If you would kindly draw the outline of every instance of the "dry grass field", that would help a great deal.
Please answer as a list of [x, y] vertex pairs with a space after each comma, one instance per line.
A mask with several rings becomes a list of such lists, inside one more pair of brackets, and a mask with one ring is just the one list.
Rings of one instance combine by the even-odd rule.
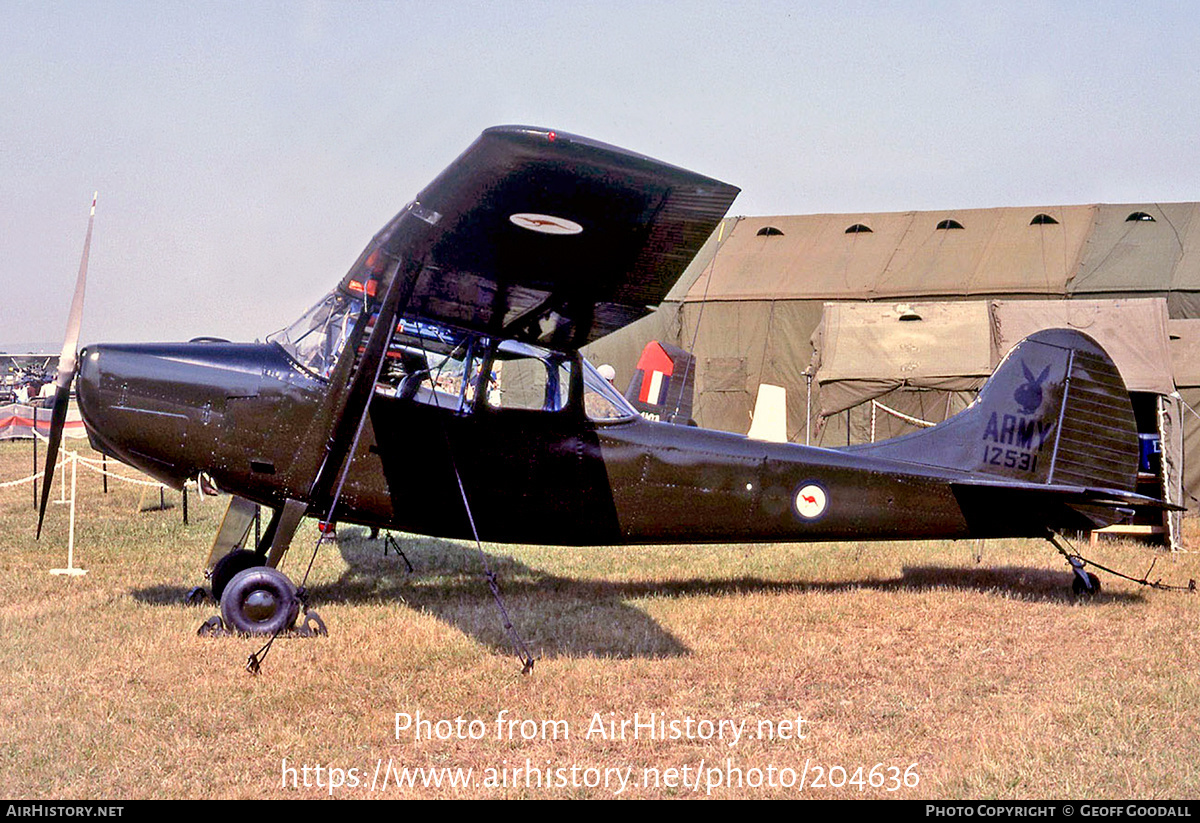
[[[185, 605], [224, 509], [223, 500], [190, 498], [190, 525], [183, 526], [178, 493], [167, 492], [168, 510], [139, 512], [139, 488], [114, 481], [103, 496], [98, 475], [80, 469], [75, 560], [88, 574], [72, 579], [47, 573], [66, 564], [67, 507], [51, 505], [43, 539], [34, 543], [31, 487], [0, 488], [0, 794], [27, 798], [610, 797], [1197, 798], [1200, 792], [1200, 596], [1145, 589], [1103, 574], [1104, 593], [1090, 603], [1073, 602], [1066, 563], [1051, 547], [1039, 541], [944, 542], [571, 549], [488, 545], [515, 623], [539, 661], [531, 675], [522, 675], [470, 545], [418, 538], [401, 540], [415, 572], [356, 527], [343, 528], [339, 544], [321, 548], [310, 581], [314, 604], [330, 628], [328, 638], [280, 638], [254, 677], [243, 668], [255, 639], [197, 637], [196, 627], [217, 608]], [[1093, 559], [1140, 577], [1156, 551], [1137, 544], [1102, 542]], [[1152, 576], [1172, 583], [1200, 577], [1200, 553], [1160, 556]], [[0, 483], [30, 474], [31, 444], [0, 443]], [[316, 539], [311, 525], [298, 536], [286, 568], [299, 578]], [[1189, 523], [1190, 546], [1200, 550], [1200, 532]]]

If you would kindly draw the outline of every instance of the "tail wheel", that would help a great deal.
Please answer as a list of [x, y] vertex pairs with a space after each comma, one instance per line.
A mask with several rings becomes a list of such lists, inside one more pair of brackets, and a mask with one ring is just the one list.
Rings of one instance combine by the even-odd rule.
[[240, 571], [230, 580], [221, 597], [221, 615], [226, 625], [235, 631], [253, 635], [265, 635], [287, 630], [293, 626], [299, 613], [300, 603], [296, 595], [296, 588], [283, 572], [265, 566], [258, 566]]
[[1088, 597], [1098, 595], [1101, 589], [1100, 581], [1095, 574], [1088, 572], [1087, 575], [1090, 586], [1090, 590], [1085, 586], [1081, 578], [1077, 575], [1073, 576], [1072, 587], [1073, 594], [1077, 597]]

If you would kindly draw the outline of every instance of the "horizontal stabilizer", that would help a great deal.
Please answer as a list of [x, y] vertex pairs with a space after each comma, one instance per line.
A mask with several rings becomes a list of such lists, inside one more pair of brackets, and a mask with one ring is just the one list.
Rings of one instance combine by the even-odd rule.
[[975, 526], [982, 527], [985, 521], [992, 521], [991, 530], [1003, 532], [1003, 522], [1025, 522], [1034, 512], [1054, 531], [1088, 531], [1105, 527], [1121, 521], [1139, 509], [1180, 511], [1184, 508], [1153, 497], [1111, 489], [993, 481], [980, 479], [954, 482], [950, 486]]

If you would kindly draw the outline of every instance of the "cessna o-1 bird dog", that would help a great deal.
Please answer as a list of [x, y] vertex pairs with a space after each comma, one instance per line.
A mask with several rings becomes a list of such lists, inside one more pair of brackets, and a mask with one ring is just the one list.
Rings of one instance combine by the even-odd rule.
[[[294, 625], [301, 605], [295, 584], [276, 569], [304, 516], [443, 537], [576, 546], [660, 543], [1040, 536], [1108, 526], [1139, 505], [1165, 505], [1134, 493], [1139, 445], [1129, 396], [1113, 362], [1093, 339], [1070, 329], [1038, 332], [1011, 350], [971, 406], [938, 426], [886, 442], [836, 449], [755, 441], [744, 436], [646, 420], [580, 355], [580, 347], [643, 316], [658, 304], [730, 207], [737, 187], [582, 137], [531, 127], [489, 129], [378, 233], [337, 286], [294, 324], [260, 344], [212, 342], [90, 346], [78, 353], [78, 404], [93, 446], [176, 488], [201, 473], [234, 497], [210, 559], [212, 588], [229, 629], [271, 635]], [[49, 490], [73, 376], [91, 221], [58, 378], [44, 490]], [[257, 546], [242, 550], [256, 503], [273, 512]], [[1098, 582], [1071, 556], [1076, 588], [1091, 591]]]

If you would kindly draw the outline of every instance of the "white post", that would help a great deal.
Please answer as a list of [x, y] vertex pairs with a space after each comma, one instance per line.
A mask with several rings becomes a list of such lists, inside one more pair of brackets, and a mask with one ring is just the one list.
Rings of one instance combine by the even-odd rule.
[[57, 502], [61, 504], [66, 503], [65, 467], [66, 457], [64, 452], [61, 465], [63, 471], [60, 472], [60, 498]]
[[78, 453], [71, 452], [71, 474], [72, 478], [71, 489], [69, 529], [68, 548], [68, 563], [66, 569], [52, 569], [50, 573], [59, 575], [78, 576], [86, 574], [86, 570], [75, 568], [73, 564], [73, 554], [75, 519], [76, 486]]

